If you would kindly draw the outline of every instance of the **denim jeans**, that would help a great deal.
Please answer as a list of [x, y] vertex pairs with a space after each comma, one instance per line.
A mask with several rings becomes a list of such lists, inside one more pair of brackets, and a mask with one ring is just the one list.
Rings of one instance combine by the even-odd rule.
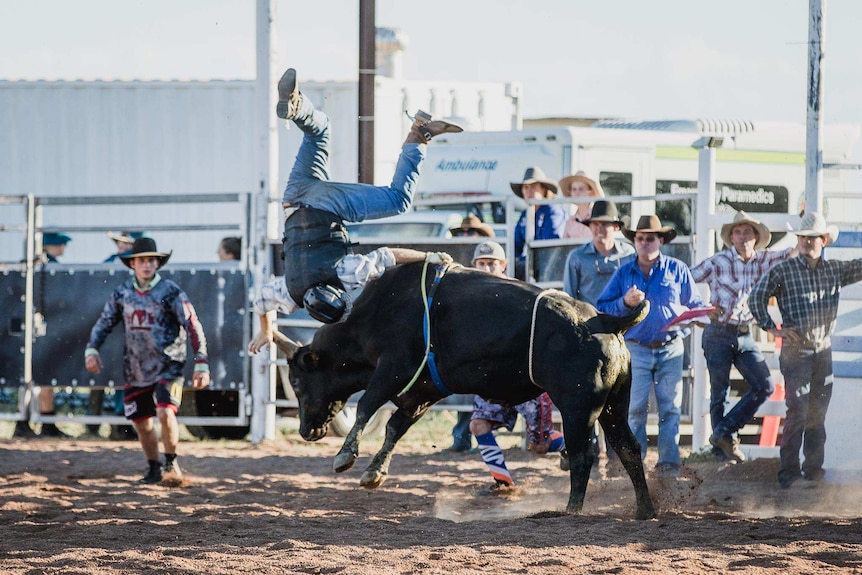
[[343, 183], [330, 181], [329, 166], [330, 120], [325, 113], [315, 109], [308, 97], [303, 97], [301, 106], [293, 121], [303, 132], [303, 139], [290, 174], [283, 198], [285, 203], [302, 205], [332, 212], [346, 221], [353, 222], [395, 215], [405, 212], [411, 204], [427, 146], [423, 144], [403, 144], [390, 187], [381, 187], [359, 183]]
[[[781, 468], [779, 478], [799, 477], [800, 471], [813, 479], [822, 475], [826, 437], [825, 420], [832, 393], [833, 374], [831, 348], [817, 351], [791, 346], [785, 343], [780, 356], [780, 368], [785, 380], [786, 392], [786, 412], [780, 449]], [[804, 462], [800, 468], [800, 448], [804, 456]]]
[[[774, 390], [774, 382], [761, 350], [750, 334], [738, 334], [736, 327], [710, 324], [703, 331], [702, 344], [710, 377], [710, 418], [713, 431], [719, 436], [728, 437], [750, 422], [757, 410], [770, 396]], [[724, 411], [730, 384], [730, 371], [734, 364], [747, 383], [749, 389], [734, 407], [725, 415]]]
[[678, 468], [681, 463], [679, 448], [679, 426], [682, 398], [682, 374], [684, 347], [682, 338], [678, 337], [660, 348], [652, 348], [627, 340], [626, 344], [631, 354], [632, 366], [632, 382], [628, 420], [631, 429], [640, 444], [642, 457], [646, 457], [647, 447], [647, 436], [646, 429], [649, 395], [650, 390], [654, 385], [659, 421], [658, 448], [659, 456], [658, 465], [670, 465]]

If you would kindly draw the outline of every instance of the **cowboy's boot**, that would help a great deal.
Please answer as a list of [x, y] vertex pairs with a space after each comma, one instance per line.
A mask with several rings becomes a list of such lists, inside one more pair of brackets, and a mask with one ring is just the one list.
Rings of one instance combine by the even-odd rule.
[[300, 107], [302, 100], [302, 96], [299, 90], [296, 75], [295, 69], [289, 67], [278, 82], [278, 92], [279, 98], [276, 109], [277, 117], [287, 120], [292, 119], [297, 113]]
[[413, 118], [414, 122], [406, 138], [405, 143], [427, 144], [432, 138], [440, 134], [447, 133], [456, 133], [464, 131], [460, 126], [441, 120], [432, 120], [431, 114], [418, 110]]

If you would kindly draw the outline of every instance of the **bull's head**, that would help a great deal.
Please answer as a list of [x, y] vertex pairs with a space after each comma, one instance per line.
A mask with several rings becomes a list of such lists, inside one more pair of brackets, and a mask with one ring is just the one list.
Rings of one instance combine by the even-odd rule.
[[273, 339], [277, 347], [283, 351], [287, 357], [289, 366], [289, 379], [299, 404], [300, 434], [306, 441], [316, 441], [326, 436], [330, 422], [344, 406], [350, 396], [365, 386], [356, 387], [356, 373], [339, 369], [344, 367], [347, 363], [337, 361], [329, 352], [308, 346], [302, 347], [280, 334]]

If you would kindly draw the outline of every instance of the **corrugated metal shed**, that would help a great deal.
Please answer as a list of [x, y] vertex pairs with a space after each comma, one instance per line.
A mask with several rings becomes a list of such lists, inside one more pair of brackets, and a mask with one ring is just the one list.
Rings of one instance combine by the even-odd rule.
[[[253, 81], [0, 81], [0, 195], [75, 196], [119, 196], [254, 192], [258, 191]], [[513, 85], [496, 83], [417, 83], [380, 77], [377, 82], [375, 142], [375, 182], [388, 184], [409, 123], [402, 110], [426, 109], [439, 116], [462, 116], [476, 129], [509, 129], [519, 117], [510, 95]], [[242, 223], [242, 217], [232, 205], [142, 207], [114, 206], [45, 208], [43, 224], [61, 229], [66, 225], [104, 225], [119, 230], [158, 224]], [[357, 84], [353, 82], [301, 82], [302, 91], [333, 118], [332, 178], [343, 181], [357, 181]], [[175, 261], [213, 261], [218, 240], [229, 232], [215, 231], [188, 237], [176, 232], [155, 236], [165, 247], [183, 246], [175, 252]], [[102, 233], [77, 234], [63, 259], [69, 263], [98, 262], [110, 252], [111, 244]], [[279, 130], [279, 188], [284, 186], [301, 139], [300, 130]], [[23, 235], [0, 232], [0, 261], [17, 261], [23, 253]], [[23, 210], [10, 207], [0, 217], [0, 227], [23, 223]]]

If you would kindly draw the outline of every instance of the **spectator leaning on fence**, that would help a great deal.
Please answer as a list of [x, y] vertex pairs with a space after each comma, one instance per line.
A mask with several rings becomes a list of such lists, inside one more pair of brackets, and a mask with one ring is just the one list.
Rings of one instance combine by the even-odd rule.
[[[760, 326], [782, 340], [782, 350], [778, 361], [785, 383], [786, 412], [781, 440], [779, 482], [781, 488], [788, 488], [800, 478], [815, 482], [821, 481], [825, 474], [823, 469], [826, 437], [825, 420], [831, 397], [833, 383], [831, 337], [835, 329], [841, 288], [862, 280], [862, 259], [847, 261], [828, 260], [823, 257], [823, 249], [837, 240], [838, 228], [828, 224], [820, 213], [812, 212], [803, 216], [798, 229], [793, 231], [797, 236], [799, 255], [777, 265], [767, 272], [752, 289], [749, 305], [754, 318]], [[782, 324], [778, 326], [767, 312], [768, 301], [773, 295], [777, 298]], [[800, 465], [800, 448], [805, 460]]]
[[[562, 195], [566, 197], [581, 197], [604, 198], [604, 193], [600, 184], [586, 175], [582, 170], [574, 174], [561, 179], [559, 183]], [[593, 202], [574, 204], [575, 209], [571, 216], [567, 219], [562, 238], [592, 238], [591, 230], [581, 225], [591, 216], [594, 204]]]
[[[557, 183], [546, 176], [541, 167], [533, 166], [526, 169], [521, 182], [511, 182], [510, 186], [515, 195], [526, 200], [534, 200], [554, 198], [558, 190]], [[566, 214], [562, 207], [558, 205], [547, 204], [535, 206], [535, 221], [534, 240], [556, 239], [561, 237], [565, 226]], [[535, 275], [533, 270], [527, 271], [523, 269], [525, 260], [527, 214], [530, 210], [524, 210], [515, 226], [514, 233], [516, 270], [515, 277], [522, 279]]]
[[[711, 304], [716, 308], [703, 332], [702, 345], [710, 378], [710, 418], [713, 432], [709, 439], [717, 458], [734, 462], [742, 461], [746, 458], [739, 448], [737, 432], [751, 420], [758, 409], [770, 396], [774, 390], [774, 382], [761, 350], [751, 333], [753, 317], [749, 308], [749, 295], [754, 285], [764, 273], [778, 263], [796, 255], [797, 250], [790, 248], [778, 251], [765, 250], [771, 240], [771, 231], [763, 224], [740, 210], [734, 217], [732, 222], [722, 226], [720, 236], [726, 248], [693, 267], [692, 274], [696, 283], [706, 283], [710, 289]], [[725, 406], [730, 385], [730, 373], [733, 366], [737, 368], [750, 388], [734, 407], [725, 415]]]

